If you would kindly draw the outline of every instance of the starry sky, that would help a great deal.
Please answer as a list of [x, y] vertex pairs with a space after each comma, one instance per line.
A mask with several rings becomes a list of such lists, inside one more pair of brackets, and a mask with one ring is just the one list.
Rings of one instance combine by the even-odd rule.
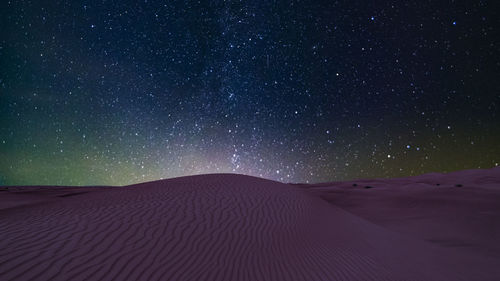
[[494, 1], [296, 1], [259, 0], [249, 1], [212, 0], [198, 1], [116, 0], [88, 1], [37, 1], [17, 0], [0, 2], [0, 185], [121, 185], [186, 175], [225, 172], [245, 174], [287, 182], [317, 182], [369, 177], [396, 177], [473, 168], [491, 168], [500, 163], [500, 16]]

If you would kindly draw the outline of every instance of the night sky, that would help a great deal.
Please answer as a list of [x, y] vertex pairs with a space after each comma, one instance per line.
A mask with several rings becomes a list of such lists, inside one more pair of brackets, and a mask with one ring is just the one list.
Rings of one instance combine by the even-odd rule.
[[220, 0], [206, 1], [26, 1], [0, 1], [0, 185], [121, 185], [192, 174], [226, 172], [252, 175], [287, 182], [316, 182], [368, 177], [396, 177], [473, 168], [490, 168], [500, 164], [500, 15], [494, 1], [224, 1]]

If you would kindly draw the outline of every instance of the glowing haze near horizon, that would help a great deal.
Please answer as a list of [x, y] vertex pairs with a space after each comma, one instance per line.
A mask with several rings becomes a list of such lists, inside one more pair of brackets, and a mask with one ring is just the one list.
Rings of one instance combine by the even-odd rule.
[[0, 3], [0, 184], [119, 185], [193, 174], [221, 172], [241, 173], [289, 182], [314, 182], [366, 177], [394, 177], [472, 168], [490, 168], [500, 163], [500, 133], [499, 128], [500, 56], [498, 14], [493, 1], [314, 1], [33, 1], [15, 1]]

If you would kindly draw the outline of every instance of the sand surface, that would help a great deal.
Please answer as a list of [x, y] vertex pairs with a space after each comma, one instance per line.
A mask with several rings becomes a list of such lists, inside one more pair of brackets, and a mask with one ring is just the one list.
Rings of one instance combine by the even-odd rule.
[[194, 176], [120, 187], [0, 187], [0, 280], [338, 280], [500, 280], [500, 167], [487, 170], [470, 170], [446, 174], [431, 174], [408, 178], [363, 180], [309, 185], [285, 184], [247, 176], [226, 174]]

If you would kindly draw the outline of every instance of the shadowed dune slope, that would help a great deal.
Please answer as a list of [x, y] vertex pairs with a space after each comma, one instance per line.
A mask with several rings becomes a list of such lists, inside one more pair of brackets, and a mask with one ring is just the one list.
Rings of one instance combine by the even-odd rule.
[[[496, 252], [488, 252], [487, 245], [479, 243], [469, 252], [457, 249], [437, 240], [446, 238], [427, 239], [427, 231], [412, 233], [412, 228], [431, 226], [429, 231], [444, 231], [433, 225], [431, 212], [425, 213], [428, 219], [422, 225], [401, 227], [385, 220], [386, 212], [410, 209], [406, 205], [411, 203], [414, 209], [434, 209], [442, 213], [441, 203], [430, 203], [422, 199], [431, 196], [447, 200], [445, 188], [438, 190], [418, 185], [401, 187], [397, 184], [383, 187], [372, 182], [375, 188], [352, 187], [350, 183], [332, 183], [321, 186], [289, 185], [242, 175], [218, 174], [179, 178], [124, 187], [66, 188], [31, 187], [3, 189], [0, 194], [0, 280], [492, 280], [500, 274]], [[480, 231], [476, 234], [468, 223], [445, 226], [456, 230], [469, 231], [465, 239], [488, 236], [486, 227], [489, 221], [485, 220]], [[468, 192], [461, 196], [456, 194], [476, 187], [465, 187], [455, 192], [450, 200], [466, 199]], [[368, 204], [374, 193], [380, 193], [378, 199], [387, 198], [384, 202]], [[385, 196], [395, 190], [404, 199], [400, 202], [395, 196]], [[488, 209], [489, 215], [498, 216], [498, 209]], [[467, 210], [478, 206], [477, 202], [463, 207]], [[490, 187], [486, 190], [497, 195], [498, 190]], [[412, 219], [402, 216], [393, 216], [398, 220]], [[405, 210], [409, 217], [415, 214]]]

